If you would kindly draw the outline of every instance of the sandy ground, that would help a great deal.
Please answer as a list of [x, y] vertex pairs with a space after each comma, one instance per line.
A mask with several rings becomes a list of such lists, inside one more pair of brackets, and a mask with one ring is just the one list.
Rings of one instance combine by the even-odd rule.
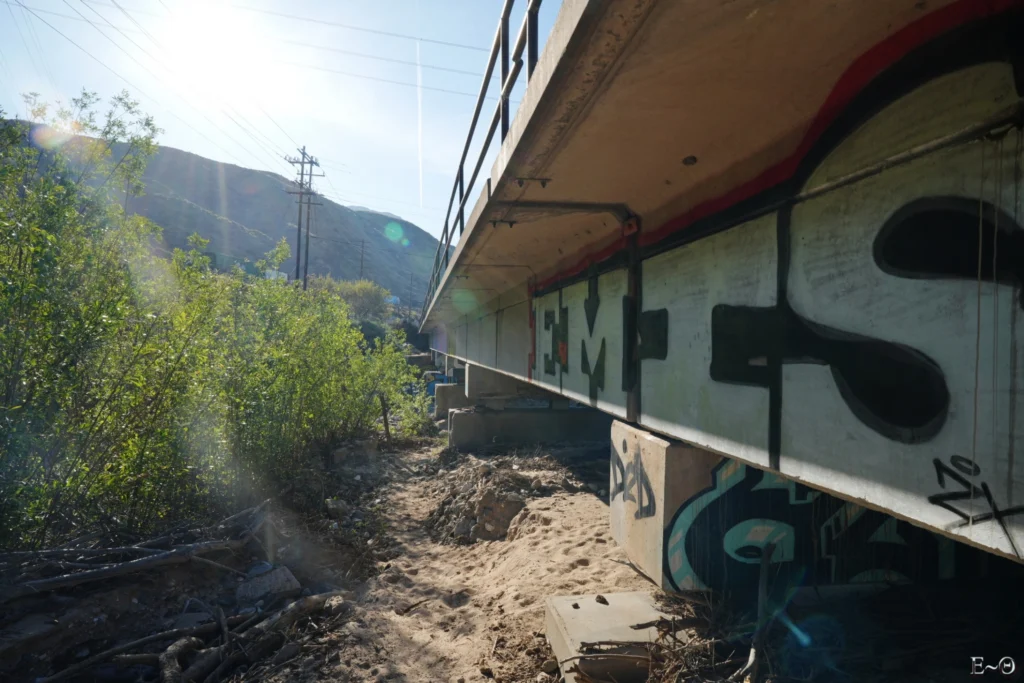
[[[384, 573], [371, 580], [361, 603], [367, 628], [375, 634], [387, 655], [387, 666], [381, 668], [389, 680], [428, 681], [485, 681], [488, 668], [497, 681], [535, 681], [551, 651], [543, 638], [544, 600], [547, 596], [651, 589], [651, 585], [622, 563], [626, 556], [608, 535], [608, 507], [594, 492], [556, 493], [548, 497], [529, 499], [527, 518], [514, 540], [480, 542], [462, 546], [437, 544], [430, 537], [423, 522], [440, 501], [430, 477], [394, 482], [385, 496], [393, 521], [392, 535], [401, 553]], [[423, 452], [405, 455], [408, 466], [431, 456]]]

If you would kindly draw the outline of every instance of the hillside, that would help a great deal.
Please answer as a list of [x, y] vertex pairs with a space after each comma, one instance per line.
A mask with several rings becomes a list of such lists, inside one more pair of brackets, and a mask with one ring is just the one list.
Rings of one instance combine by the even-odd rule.
[[[294, 257], [281, 268], [294, 277], [297, 210], [294, 196], [286, 193], [297, 189], [296, 184], [278, 175], [225, 164], [173, 148], [162, 147], [150, 162], [145, 175], [146, 195], [131, 200], [130, 211], [146, 216], [162, 227], [167, 248], [184, 246], [189, 235], [195, 232], [210, 240], [208, 249], [216, 254], [255, 261], [263, 256], [282, 237], [287, 239]], [[327, 274], [340, 279], [358, 279], [361, 260], [364, 278], [373, 280], [405, 301], [417, 306], [423, 299], [438, 240], [406, 220], [358, 207], [346, 207], [321, 197], [322, 206], [314, 208], [313, 234], [321, 237], [311, 239], [309, 273]]]

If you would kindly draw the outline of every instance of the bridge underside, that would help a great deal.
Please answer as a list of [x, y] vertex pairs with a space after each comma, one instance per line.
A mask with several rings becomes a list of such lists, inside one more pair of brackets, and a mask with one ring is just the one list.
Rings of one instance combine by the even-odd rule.
[[1024, 409], [1021, 292], [1024, 276], [1022, 95], [1024, 91], [1024, 22], [1020, 2], [881, 0], [866, 2], [747, 1], [716, 3], [647, 0], [627, 3], [566, 0], [491, 176], [423, 322], [435, 350], [583, 402], [631, 423], [1019, 561], [1024, 551], [1024, 463], [1017, 463]]

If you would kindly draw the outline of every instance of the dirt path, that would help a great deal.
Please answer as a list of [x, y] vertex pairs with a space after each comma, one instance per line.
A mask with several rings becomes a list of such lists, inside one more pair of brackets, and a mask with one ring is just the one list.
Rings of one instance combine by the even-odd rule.
[[[443, 545], [432, 540], [425, 522], [445, 494], [436, 476], [424, 476], [393, 483], [385, 497], [393, 525], [391, 534], [400, 552], [383, 573], [371, 580], [360, 600], [361, 620], [383, 650], [385, 662], [369, 680], [443, 681], [483, 681], [491, 675], [498, 681], [535, 681], [550, 652], [543, 638], [545, 596], [649, 589], [650, 585], [623, 564], [624, 554], [608, 536], [608, 506], [590, 490], [571, 493], [559, 490], [545, 497], [529, 497], [514, 541], [479, 541], [470, 545]], [[414, 469], [427, 463], [430, 454], [404, 454], [404, 465]], [[463, 468], [478, 466], [473, 458]]]

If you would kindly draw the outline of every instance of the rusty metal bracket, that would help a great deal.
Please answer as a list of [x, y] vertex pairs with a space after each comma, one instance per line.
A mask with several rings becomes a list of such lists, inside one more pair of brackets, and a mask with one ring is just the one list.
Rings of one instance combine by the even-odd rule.
[[[639, 230], [639, 217], [625, 204], [555, 201], [518, 200], [520, 201], [492, 201], [489, 206], [494, 209], [518, 210], [539, 212], [549, 215], [559, 215], [575, 213], [608, 214], [616, 218], [622, 227], [625, 235], [633, 234]], [[517, 221], [502, 220], [496, 221], [492, 219], [492, 223], [503, 222], [513, 224], [519, 222], [530, 222], [521, 219]]]

